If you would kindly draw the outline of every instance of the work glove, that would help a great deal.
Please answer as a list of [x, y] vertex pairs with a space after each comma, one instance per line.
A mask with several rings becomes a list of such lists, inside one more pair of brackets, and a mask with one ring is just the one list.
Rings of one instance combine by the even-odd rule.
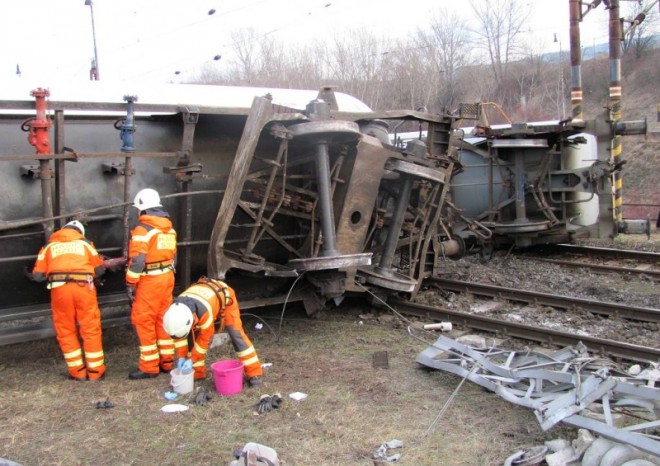
[[126, 293], [129, 300], [130, 304], [134, 304], [133, 303], [135, 299], [136, 290], [135, 286], [127, 286], [126, 289]]
[[99, 401], [95, 403], [95, 408], [98, 409], [109, 409], [114, 407], [114, 405], [110, 400], [108, 396], [105, 401]]
[[261, 396], [259, 402], [257, 406], [257, 411], [259, 414], [263, 414], [272, 410], [273, 409], [278, 409], [282, 402], [281, 394], [277, 393], [271, 396], [267, 394]]
[[127, 262], [127, 258], [123, 257], [118, 257], [116, 258], [104, 258], [103, 262], [103, 266], [107, 269], [113, 272], [116, 272], [122, 268]]
[[23, 275], [27, 278], [32, 281], [35, 281], [34, 275], [33, 274], [28, 267], [29, 266], [25, 266], [23, 269]]
[[194, 404], [199, 405], [205, 405], [211, 400], [211, 396], [203, 389], [205, 388], [200, 388], [197, 393], [194, 397], [192, 401]]
[[185, 358], [180, 358], [178, 359], [177, 360], [177, 368], [180, 370], [181, 374], [188, 374], [192, 372], [193, 368], [193, 363], [191, 359]]

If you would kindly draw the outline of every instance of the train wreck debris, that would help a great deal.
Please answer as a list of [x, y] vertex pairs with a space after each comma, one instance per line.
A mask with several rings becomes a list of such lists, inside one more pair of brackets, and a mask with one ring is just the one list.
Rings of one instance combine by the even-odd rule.
[[614, 365], [590, 356], [587, 347], [581, 344], [547, 354], [533, 351], [517, 351], [498, 348], [493, 344], [488, 348], [476, 349], [441, 335], [435, 343], [420, 353], [416, 360], [419, 364], [455, 374], [490, 390], [510, 402], [533, 410], [543, 430], [547, 430], [561, 422], [573, 427], [586, 429], [610, 440], [632, 446], [646, 453], [660, 456], [660, 442], [657, 437], [649, 434], [660, 426], [657, 414], [660, 391], [655, 385], [657, 381], [651, 377], [647, 380], [621, 372]]

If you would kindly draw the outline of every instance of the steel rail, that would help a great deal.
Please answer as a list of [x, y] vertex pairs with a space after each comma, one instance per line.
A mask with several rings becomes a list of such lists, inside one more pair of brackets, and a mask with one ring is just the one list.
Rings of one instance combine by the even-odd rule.
[[660, 309], [638, 307], [617, 303], [612, 303], [597, 301], [581, 298], [557, 295], [551, 294], [469, 282], [436, 278], [428, 278], [425, 282], [434, 284], [444, 290], [469, 293], [478, 296], [483, 296], [533, 304], [545, 305], [565, 309], [572, 309], [579, 308], [590, 312], [594, 314], [618, 317], [623, 319], [657, 323], [660, 322]]
[[593, 264], [563, 260], [550, 259], [524, 256], [519, 256], [526, 260], [530, 260], [548, 263], [575, 268], [591, 269], [595, 271], [614, 272], [624, 274], [629, 274], [646, 275], [653, 278], [655, 280], [660, 280], [660, 270], [647, 270], [635, 268]]
[[606, 257], [620, 259], [635, 259], [633, 260], [655, 263], [660, 263], [660, 253], [654, 252], [630, 250], [611, 248], [572, 245], [568, 244], [558, 244], [556, 245], [540, 247], [539, 250], [543, 250], [551, 252], [570, 253], [579, 254], [594, 257]]
[[591, 352], [606, 354], [612, 357], [641, 362], [657, 362], [660, 358], [660, 349], [636, 345], [588, 336], [579, 336], [572, 333], [565, 332], [496, 319], [488, 317], [424, 305], [398, 299], [388, 301], [401, 314], [414, 316], [429, 321], [448, 321], [455, 325], [460, 325], [483, 331], [494, 333], [506, 337], [513, 337], [537, 342], [546, 345], [576, 345], [579, 341], [586, 345]]

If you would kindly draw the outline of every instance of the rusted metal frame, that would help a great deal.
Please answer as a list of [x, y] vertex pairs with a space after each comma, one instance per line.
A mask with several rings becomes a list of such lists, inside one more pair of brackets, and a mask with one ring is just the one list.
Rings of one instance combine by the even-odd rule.
[[[261, 204], [255, 219], [255, 225], [252, 229], [251, 234], [246, 247], [246, 255], [252, 254], [254, 248], [265, 230], [262, 223], [264, 212], [279, 168], [282, 167], [283, 171], [283, 187], [286, 179], [286, 167], [281, 164], [288, 147], [288, 139], [281, 139], [279, 148], [272, 167], [270, 167], [269, 177], [265, 188]], [[277, 211], [283, 202], [285, 192], [283, 188], [279, 197], [278, 203], [274, 210]], [[272, 225], [272, 216], [268, 223]]]
[[224, 241], [231, 225], [231, 221], [239, 204], [245, 181], [259, 140], [263, 129], [274, 117], [272, 101], [264, 97], [255, 97], [248, 115], [227, 182], [225, 195], [222, 200], [212, 231], [208, 257], [207, 269], [209, 275], [214, 278], [223, 278], [227, 270], [223, 261]]
[[[308, 221], [313, 218], [313, 213], [306, 213], [293, 210], [283, 209], [279, 208], [281, 209], [277, 212], [282, 215], [283, 215], [302, 219]], [[260, 204], [247, 201], [242, 201], [245, 206], [254, 210], [258, 209]], [[264, 224], [268, 222], [268, 220], [264, 220]], [[252, 222], [250, 226], [254, 225]], [[248, 226], [246, 225], [240, 225], [243, 226]]]
[[[426, 239], [426, 233], [428, 232], [429, 218], [433, 215], [435, 221], [435, 212], [430, 209], [434, 206], [439, 207], [437, 202], [442, 194], [440, 190], [440, 184], [436, 183], [433, 187], [422, 207], [417, 208], [418, 213], [413, 220], [413, 229], [416, 224], [421, 223], [417, 234], [415, 235], [417, 239], [409, 243], [409, 256], [410, 262], [408, 275], [412, 278], [414, 278], [415, 272], [415, 268], [420, 262], [420, 252]], [[413, 254], [413, 243], [415, 249]]]
[[[332, 168], [329, 173], [329, 176], [331, 180], [330, 190], [330, 204], [332, 209], [334, 209], [333, 199], [337, 183], [339, 180], [337, 177], [338, 175], [344, 160], [344, 156], [340, 155], [334, 163]], [[317, 239], [314, 243], [314, 249], [311, 257], [318, 257], [319, 252], [323, 242], [321, 236], [322, 232], [320, 229]], [[314, 212], [319, 201], [318, 196], [314, 202]], [[315, 216], [312, 216], [312, 223], [315, 224]], [[333, 222], [332, 228], [336, 228], [336, 226]], [[334, 214], [332, 218], [334, 219]]]
[[[188, 244], [192, 241], [192, 214], [193, 208], [192, 197], [187, 195], [181, 199], [179, 206], [183, 228], [183, 249], [181, 253], [177, 253], [179, 263], [182, 264], [183, 274], [182, 282], [184, 287], [188, 287], [191, 282], [192, 253], [191, 248]], [[183, 127], [180, 156], [176, 166], [181, 167], [187, 167], [190, 163], [193, 152], [194, 142], [194, 135], [199, 116], [199, 111], [195, 108], [181, 108]], [[192, 188], [192, 174], [184, 172], [175, 176], [181, 179], [181, 193], [190, 193]]]
[[[268, 174], [272, 167], [265, 167], [267, 168], [262, 168], [249, 173], [246, 177], [246, 181], [251, 181], [261, 179], [267, 172]], [[313, 162], [314, 157], [310, 155], [297, 158], [288, 162], [288, 168], [292, 168], [309, 163]], [[307, 175], [289, 175], [288, 179], [309, 178], [315, 178]]]
[[[413, 291], [412, 292], [412, 298], [418, 293], [424, 279], [427, 275], [424, 269], [425, 267], [426, 260], [425, 260], [431, 240], [435, 241], [437, 234], [437, 230], [438, 226], [441, 222], [440, 218], [445, 200], [451, 184], [451, 174], [453, 170], [453, 164], [451, 161], [445, 171], [445, 182], [440, 192], [430, 229], [429, 228], [428, 233], [423, 235], [423, 242], [421, 250], [419, 253], [419, 264], [417, 276], [416, 278], [417, 282]], [[415, 278], [412, 274], [410, 278]], [[412, 267], [410, 271], [414, 270]]]
[[[293, 246], [292, 246], [281, 236], [277, 233], [268, 225], [264, 225], [264, 228], [269, 235], [277, 242], [289, 252], [297, 256], [298, 257], [302, 257]], [[249, 216], [254, 220], [256, 220], [256, 214], [252, 210], [252, 208], [244, 202], [239, 200], [237, 206], [240, 208]]]
[[[285, 189], [287, 177], [288, 139], [283, 139], [281, 143], [282, 147], [281, 154], [278, 154], [278, 160], [281, 164], [282, 170], [281, 194], [277, 204], [272, 210], [270, 215], [268, 216], [267, 221], [271, 225], [275, 216], [279, 211], [284, 201], [286, 191]], [[254, 239], [255, 243], [260, 241], [266, 230], [263, 226]], [[260, 222], [263, 215], [263, 209], [260, 213], [261, 215], [259, 222]], [[248, 253], [251, 253], [251, 249], [249, 249]]]

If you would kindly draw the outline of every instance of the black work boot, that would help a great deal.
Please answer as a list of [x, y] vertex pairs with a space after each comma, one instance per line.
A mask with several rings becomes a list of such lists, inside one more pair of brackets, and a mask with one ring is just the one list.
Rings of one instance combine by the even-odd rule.
[[145, 373], [138, 369], [138, 370], [129, 373], [128, 378], [132, 380], [146, 379], [150, 378], [154, 378], [158, 376], [160, 374], [156, 373]]
[[257, 387], [262, 385], [262, 381], [261, 377], [257, 376], [250, 378], [248, 381], [250, 387]]

